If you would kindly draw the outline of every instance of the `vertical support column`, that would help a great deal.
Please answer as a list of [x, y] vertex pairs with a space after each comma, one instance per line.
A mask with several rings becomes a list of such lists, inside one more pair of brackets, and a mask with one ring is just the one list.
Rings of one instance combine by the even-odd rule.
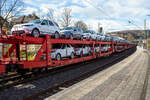
[[[15, 48], [14, 51], [14, 56], [16, 60], [18, 60], [17, 57], [17, 52]], [[14, 44], [15, 46], [16, 49], [16, 44]]]
[[112, 40], [112, 52], [116, 52], [113, 50], [115, 49], [114, 46], [114, 42]]
[[25, 42], [25, 47], [26, 57], [26, 61], [28, 61], [28, 53], [26, 52], [28, 52], [27, 48], [27, 44]]
[[20, 60], [20, 54], [21, 56], [20, 47], [20, 43], [17, 43], [16, 46], [16, 55], [18, 59], [19, 62]]
[[95, 46], [95, 42], [93, 42], [92, 48], [93, 54], [92, 54], [95, 59], [95, 52], [94, 48]]
[[47, 66], [51, 65], [51, 50], [50, 45], [51, 47], [50, 40], [50, 36], [48, 35], [46, 35], [46, 54]]
[[99, 57], [101, 57], [101, 41], [99, 44]]
[[2, 42], [2, 59], [3, 59], [5, 55], [4, 52], [4, 44]]

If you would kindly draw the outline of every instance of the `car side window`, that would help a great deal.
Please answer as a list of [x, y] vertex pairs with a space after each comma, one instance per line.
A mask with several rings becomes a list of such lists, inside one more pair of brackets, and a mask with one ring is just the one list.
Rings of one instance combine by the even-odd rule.
[[75, 27], [73, 31], [75, 31], [76, 33], [77, 29]]
[[83, 48], [85, 48], [85, 45], [83, 45]]
[[83, 33], [83, 31], [84, 30], [80, 29], [80, 33]]
[[91, 31], [92, 34], [95, 34], [93, 33], [95, 32]]
[[80, 31], [79, 27], [78, 29], [77, 29], [79, 33]]
[[52, 26], [54, 26], [54, 24], [50, 21], [49, 20], [49, 25]]
[[52, 45], [52, 48], [55, 49], [60, 49], [61, 47], [61, 45], [60, 44], [59, 44]]
[[58, 28], [59, 26], [55, 21], [54, 23]]
[[65, 49], [66, 48], [66, 44], [62, 44], [62, 47], [60, 48]]
[[72, 46], [68, 44], [66, 44], [68, 45], [66, 46], [70, 48]]
[[48, 25], [48, 24], [47, 20], [42, 20], [44, 21], [40, 24], [43, 25]]

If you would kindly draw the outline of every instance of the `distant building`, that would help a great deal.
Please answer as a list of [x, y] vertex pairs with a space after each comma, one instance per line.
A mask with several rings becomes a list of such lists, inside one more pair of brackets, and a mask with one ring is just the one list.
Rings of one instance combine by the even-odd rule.
[[[147, 31], [149, 35], [150, 32], [149, 30], [123, 30], [125, 31], [108, 32], [107, 34], [109, 34], [111, 36], [116, 36], [124, 38], [130, 41], [138, 41], [142, 39], [146, 39], [147, 38], [146, 33], [146, 31]], [[149, 37], [150, 37], [150, 36], [149, 36]]]
[[12, 20], [11, 23], [12, 25], [19, 24], [26, 23], [32, 20], [39, 19], [39, 17], [34, 14], [31, 14], [27, 16], [23, 15], [25, 16], [21, 16]]

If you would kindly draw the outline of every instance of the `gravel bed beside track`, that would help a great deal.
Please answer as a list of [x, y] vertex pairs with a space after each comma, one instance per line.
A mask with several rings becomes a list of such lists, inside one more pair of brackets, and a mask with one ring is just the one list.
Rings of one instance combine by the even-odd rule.
[[[9, 89], [5, 89], [2, 91], [0, 91], [0, 100], [21, 100], [25, 97], [30, 95], [47, 88], [54, 85], [58, 83], [60, 83], [67, 80], [72, 79], [72, 78], [77, 76], [81, 73], [85, 72], [87, 69], [88, 71], [100, 66], [104, 64], [102, 63], [107, 63], [107, 61], [109, 61], [115, 58], [120, 55], [122, 55], [122, 53], [119, 54], [115, 54], [110, 56], [111, 57], [97, 59], [96, 62], [91, 63], [83, 65], [83, 67], [78, 67], [71, 70], [66, 71], [59, 73], [43, 78], [30, 82], [23, 84], [22, 84], [8, 88]], [[78, 66], [77, 64], [76, 66]]]

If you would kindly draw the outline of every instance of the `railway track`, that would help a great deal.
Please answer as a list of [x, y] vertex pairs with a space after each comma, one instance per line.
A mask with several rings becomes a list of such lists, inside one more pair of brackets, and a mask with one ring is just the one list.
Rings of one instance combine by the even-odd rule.
[[46, 77], [50, 75], [52, 75], [60, 72], [64, 72], [64, 71], [72, 69], [78, 67], [82, 67], [87, 64], [97, 61], [97, 59], [93, 59], [93, 60], [83, 62], [70, 65], [62, 67], [56, 67], [52, 69], [51, 68], [48, 70], [36, 73], [30, 72], [22, 76], [23, 75], [17, 74], [18, 73], [8, 75], [4, 78], [1, 78], [0, 81], [0, 90], [1, 90], [14, 86], [21, 84], [26, 83], [30, 81], [36, 80], [41, 78]]
[[102, 65], [92, 70], [88, 71], [84, 73], [79, 74], [78, 76], [73, 78], [69, 80], [67, 80], [63, 82], [57, 84], [49, 87], [48, 88], [41, 91], [33, 94], [30, 96], [24, 98], [23, 100], [33, 100], [37, 99], [38, 100], [43, 99], [56, 93], [67, 88], [72, 85], [92, 75], [102, 70], [103, 70], [111, 65], [116, 63], [120, 61], [128, 56], [133, 53], [132, 49], [131, 51], [127, 53], [127, 51], [124, 51], [126, 52], [122, 55], [116, 58], [111, 60], [108, 62], [103, 63]]
[[[9, 80], [7, 79], [18, 75], [16, 74], [18, 73], [8, 73], [8, 74], [4, 76], [0, 76], [0, 83], [1, 83], [5, 80]], [[5, 79], [4, 80], [4, 78], [5, 78]]]

